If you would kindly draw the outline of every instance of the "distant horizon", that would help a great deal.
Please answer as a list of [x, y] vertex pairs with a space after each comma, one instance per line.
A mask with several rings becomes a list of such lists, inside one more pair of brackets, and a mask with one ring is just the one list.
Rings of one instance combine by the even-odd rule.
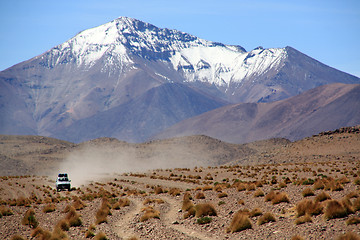
[[300, 3], [282, 0], [266, 1], [262, 0], [246, 1], [238, 1], [232, 0], [224, 1], [220, 4], [216, 1], [205, 1], [201, 0], [194, 2], [186, 0], [180, 3], [157, 0], [149, 2], [144, 0], [125, 1], [120, 3], [114, 0], [108, 0], [100, 2], [92, 0], [88, 1], [81, 0], [74, 2], [66, 0], [60, 4], [43, 0], [35, 1], [17, 0], [19, 1], [4, 1], [0, 3], [0, 26], [2, 33], [0, 37], [0, 71], [44, 53], [52, 48], [65, 42], [80, 32], [104, 24], [122, 16], [133, 18], [149, 23], [161, 28], [174, 29], [191, 34], [200, 38], [229, 45], [239, 45], [250, 51], [259, 46], [266, 48], [282, 48], [289, 46], [329, 66], [360, 78], [360, 50], [357, 43], [360, 38], [360, 1], [351, 0], [339, 1], [334, 0], [304, 1]]

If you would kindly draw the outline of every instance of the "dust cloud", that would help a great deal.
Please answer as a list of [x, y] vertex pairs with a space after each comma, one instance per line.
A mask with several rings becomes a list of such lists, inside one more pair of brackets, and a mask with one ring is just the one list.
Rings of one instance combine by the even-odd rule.
[[77, 187], [103, 178], [112, 177], [116, 174], [121, 174], [127, 172], [142, 172], [153, 169], [181, 168], [188, 167], [203, 166], [204, 161], [190, 153], [186, 153], [183, 148], [177, 149], [179, 148], [173, 146], [159, 147], [152, 146], [140, 147], [134, 145], [130, 146], [117, 148], [105, 146], [86, 146], [71, 153], [59, 167], [59, 173], [68, 173], [72, 186]]

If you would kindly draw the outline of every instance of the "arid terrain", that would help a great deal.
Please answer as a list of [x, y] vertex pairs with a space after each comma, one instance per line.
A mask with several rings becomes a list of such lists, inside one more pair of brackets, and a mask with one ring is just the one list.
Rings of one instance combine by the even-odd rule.
[[[49, 138], [30, 136], [0, 136], [0, 176], [0, 239], [360, 239], [360, 126], [326, 132], [294, 142], [283, 139], [271, 139], [242, 145], [230, 144], [204, 136], [195, 136], [137, 144], [131, 144], [108, 138], [103, 138], [79, 144], [71, 143]], [[55, 186], [56, 173], [67, 171], [72, 181], [72, 190], [57, 192]]]

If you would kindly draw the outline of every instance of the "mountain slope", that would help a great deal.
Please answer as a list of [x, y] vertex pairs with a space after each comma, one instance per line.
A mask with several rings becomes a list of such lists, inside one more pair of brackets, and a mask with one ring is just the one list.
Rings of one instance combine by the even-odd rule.
[[185, 85], [176, 83], [168, 83], [157, 87], [153, 88], [142, 95], [126, 103], [95, 115], [78, 121], [63, 130], [54, 133], [54, 135], [72, 142], [80, 142], [96, 138], [100, 136], [114, 137], [129, 142], [143, 142], [151, 136], [180, 121], [189, 118], [225, 105], [228, 103], [206, 95]]
[[[79, 121], [98, 116], [106, 112], [116, 112], [111, 110], [134, 100], [154, 88], [169, 83], [181, 83], [214, 98], [233, 103], [244, 102], [268, 102], [294, 96], [304, 91], [320, 85], [337, 82], [348, 83], [360, 83], [358, 78], [331, 68], [289, 47], [264, 49], [260, 47], [248, 52], [240, 46], [227, 45], [204, 40], [180, 31], [162, 28], [131, 18], [121, 17], [103, 25], [83, 31], [64, 43], [51, 49], [45, 53], [0, 72], [0, 124], [0, 133], [15, 134], [34, 134], [57, 137], [59, 133], [66, 132]], [[134, 135], [126, 139], [143, 139], [143, 137]], [[104, 114], [113, 120], [118, 116]], [[164, 124], [159, 130], [169, 126]], [[153, 121], [145, 116], [146, 121]], [[163, 120], [168, 123], [174, 120]], [[95, 132], [102, 132], [98, 128]]]
[[167, 129], [162, 133], [154, 138], [169, 138], [177, 136], [183, 136], [203, 134], [225, 141], [235, 143], [244, 143], [262, 139], [266, 139], [276, 137], [281, 137], [293, 140], [297, 140], [314, 134], [322, 131], [335, 129], [344, 126], [350, 126], [360, 124], [360, 85], [332, 84], [321, 86], [294, 97], [280, 101], [268, 103], [244, 103], [226, 106], [183, 121]]

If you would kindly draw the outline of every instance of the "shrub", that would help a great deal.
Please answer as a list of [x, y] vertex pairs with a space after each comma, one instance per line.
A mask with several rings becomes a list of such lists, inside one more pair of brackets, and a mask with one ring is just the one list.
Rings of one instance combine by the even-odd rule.
[[352, 217], [346, 220], [346, 223], [347, 225], [358, 224], [360, 223], [360, 217], [355, 217], [357, 216], [353, 217]]
[[265, 201], [272, 201], [273, 197], [274, 198], [276, 194], [276, 192], [272, 190], [272, 191], [269, 192], [265, 197]]
[[119, 201], [118, 201], [113, 205], [113, 209], [116, 209], [117, 210], [121, 208], [121, 207], [130, 206], [130, 200], [127, 198], [121, 198], [123, 199], [119, 199]]
[[249, 184], [248, 184], [246, 188], [248, 192], [249, 191], [254, 191], [256, 189], [256, 185], [253, 183]]
[[196, 199], [205, 199], [205, 194], [202, 192], [198, 192], [195, 196]]
[[47, 206], [46, 204], [43, 208], [43, 212], [45, 213], [54, 212], [56, 208], [55, 204], [48, 204]]
[[50, 239], [52, 234], [48, 231], [47, 230], [43, 230], [42, 228], [38, 226], [39, 227], [37, 227], [32, 231], [30, 236], [33, 238], [39, 239], [43, 239], [45, 240]]
[[272, 200], [271, 199], [272, 204], [278, 204], [282, 202], [287, 202], [288, 204], [289, 200], [289, 199], [286, 193], [282, 192], [278, 193], [277, 193]]
[[93, 238], [95, 235], [94, 231], [96, 230], [95, 226], [94, 225], [90, 225], [86, 231], [85, 233], [85, 237], [88, 238]]
[[156, 210], [151, 207], [147, 207], [142, 210], [144, 213], [142, 217], [141, 215], [140, 221], [143, 222], [147, 220], [152, 218], [156, 218], [159, 219], [160, 217], [160, 212]]
[[360, 240], [360, 237], [356, 234], [352, 232], [348, 232], [348, 233], [342, 235], [337, 238], [337, 240]]
[[307, 215], [304, 215], [300, 217], [295, 220], [295, 224], [298, 225], [308, 222], [312, 222], [312, 219], [310, 215], [306, 214]]
[[237, 186], [237, 190], [240, 191], [245, 191], [246, 189], [246, 185], [243, 183], [239, 183]]
[[13, 215], [13, 213], [11, 209], [5, 206], [0, 206], [0, 214], [3, 216], [8, 216]]
[[252, 227], [252, 225], [247, 215], [240, 211], [238, 211], [234, 216], [229, 226], [226, 231], [229, 232], [233, 233], [234, 232], [238, 232], [247, 229], [251, 229]]
[[238, 204], [243, 205], [244, 205], [244, 201], [245, 200], [241, 199], [239, 201], [238, 199]]
[[82, 221], [79, 214], [78, 214], [73, 206], [70, 206], [69, 210], [66, 216], [65, 217], [65, 218], [68, 222], [71, 227], [75, 227], [80, 226], [82, 225]]
[[83, 209], [86, 205], [79, 197], [75, 196], [74, 199], [72, 206], [77, 210], [79, 210]]
[[10, 240], [24, 240], [26, 239], [21, 236], [17, 234], [13, 236], [12, 236]]
[[169, 194], [173, 196], [179, 196], [181, 193], [180, 189], [176, 188], [172, 188], [169, 190]]
[[38, 222], [35, 217], [35, 212], [33, 208], [31, 208], [27, 210], [21, 223], [24, 225], [28, 225], [32, 228], [36, 228], [38, 226]]
[[312, 196], [314, 196], [314, 193], [312, 189], [310, 188], [305, 188], [302, 192], [303, 197]]
[[56, 226], [63, 230], [64, 231], [68, 231], [70, 227], [69, 221], [68, 221], [65, 219], [61, 219], [57, 224]]
[[228, 194], [225, 192], [220, 193], [218, 194], [218, 198], [221, 198], [228, 197]]
[[322, 180], [318, 179], [317, 179], [314, 184], [313, 187], [314, 190], [324, 189], [325, 187], [325, 186]]
[[356, 185], [360, 185], [360, 177], [356, 177], [358, 178], [354, 179], [354, 184]]
[[356, 198], [353, 202], [353, 206], [355, 212], [360, 211], [360, 197]]
[[105, 234], [104, 232], [99, 232], [99, 233], [95, 235], [94, 240], [107, 240], [108, 239]]
[[324, 212], [326, 220], [327, 219], [342, 218], [347, 216], [348, 214], [347, 210], [346, 209], [342, 203], [336, 200], [329, 200], [327, 204]]
[[209, 185], [205, 186], [201, 189], [204, 191], [208, 191], [213, 189], [213, 187]]
[[318, 202], [315, 202], [309, 199], [305, 199], [301, 201], [296, 205], [297, 217], [302, 216], [306, 214], [310, 215], [310, 216], [314, 215], [318, 215], [322, 213], [323, 209], [322, 205]]
[[258, 225], [260, 225], [270, 222], [275, 222], [276, 220], [272, 213], [268, 212], [267, 212], [261, 216], [258, 220]]
[[201, 203], [203, 204], [199, 204], [195, 205], [195, 215], [196, 217], [211, 216], [217, 216], [217, 213], [213, 205], [208, 203]]
[[162, 188], [160, 187], [156, 187], [154, 191], [155, 191], [155, 194], [160, 194], [164, 192]]
[[330, 199], [331, 199], [330, 195], [328, 194], [324, 191], [323, 191], [315, 197], [315, 201], [320, 202]]
[[51, 239], [58, 240], [58, 239], [61, 240], [59, 239], [64, 240], [68, 240], [67, 234], [59, 227], [55, 227], [52, 234]]
[[262, 212], [260, 208], [255, 208], [249, 213], [250, 215], [250, 217], [254, 217], [262, 215]]
[[260, 189], [257, 189], [254, 193], [254, 197], [263, 197], [264, 196], [264, 192]]
[[181, 209], [184, 211], [189, 211], [192, 207], [193, 209], [194, 205], [190, 199], [187, 198], [183, 200], [182, 207]]
[[201, 224], [199, 225], [210, 223], [212, 220], [212, 218], [208, 217], [202, 217], [197, 219], [197, 224]]

